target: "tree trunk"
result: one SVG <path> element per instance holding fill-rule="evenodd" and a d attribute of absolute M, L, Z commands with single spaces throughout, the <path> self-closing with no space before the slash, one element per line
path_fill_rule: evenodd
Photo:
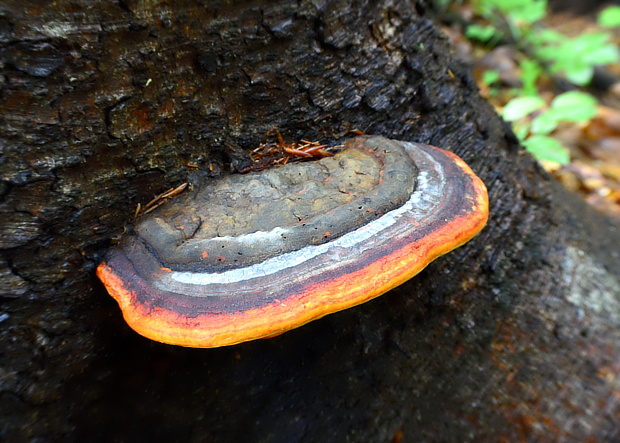
<path fill-rule="evenodd" d="M 620 301 L 618 226 L 594 212 L 554 183 L 519 146 L 509 128 L 479 96 L 468 67 L 455 57 L 445 37 L 432 25 L 428 1 L 170 2 L 63 0 L 55 2 L 5 2 L 0 8 L 0 42 L 2 46 L 0 196 L 0 270 L 1 320 L 0 435 L 5 441 L 193 441 L 340 442 L 520 440 L 601 441 L 619 439 Z M 488 225 L 476 239 L 431 264 L 422 274 L 372 302 L 324 318 L 275 338 L 210 350 L 188 349 L 155 343 L 137 335 L 124 324 L 118 308 L 94 275 L 94 267 L 131 220 L 137 203 L 184 181 L 198 164 L 202 181 L 226 172 L 243 160 L 229 142 L 251 150 L 275 126 L 287 140 L 331 140 L 350 129 L 443 147 L 459 154 L 488 185 L 491 209 Z"/>

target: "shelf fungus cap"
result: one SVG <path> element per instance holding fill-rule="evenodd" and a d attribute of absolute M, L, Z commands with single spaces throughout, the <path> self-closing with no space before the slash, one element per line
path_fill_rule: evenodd
<path fill-rule="evenodd" d="M 98 276 L 121 307 L 125 320 L 137 332 L 155 341 L 191 347 L 218 347 L 276 335 L 332 313 L 366 302 L 401 284 L 418 273 L 432 261 L 468 241 L 482 229 L 488 217 L 488 200 L 485 186 L 464 162 L 454 154 L 431 146 L 371 136 L 349 139 L 340 153 L 317 161 L 291 164 L 255 173 L 232 175 L 208 182 L 200 189 L 184 194 L 139 220 L 132 233 L 124 237 L 98 267 Z"/>

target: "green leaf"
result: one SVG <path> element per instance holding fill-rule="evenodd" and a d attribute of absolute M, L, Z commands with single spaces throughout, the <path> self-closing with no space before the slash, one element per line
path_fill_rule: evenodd
<path fill-rule="evenodd" d="M 597 102 L 595 98 L 589 94 L 578 91 L 570 91 L 556 96 L 552 102 L 550 112 L 553 112 L 559 120 L 575 122 L 584 122 L 589 120 L 596 114 L 597 110 L 596 106 Z"/>
<path fill-rule="evenodd" d="M 620 6 L 610 6 L 601 11 L 598 18 L 598 23 L 603 27 L 611 28 L 616 27 L 620 27 Z"/>
<path fill-rule="evenodd" d="M 497 82 L 500 78 L 500 74 L 498 71 L 494 70 L 488 70 L 483 73 L 482 78 L 482 82 L 487 85 L 490 85 Z"/>
<path fill-rule="evenodd" d="M 527 24 L 531 24 L 544 18 L 546 11 L 547 4 L 546 0 L 520 0 L 516 1 L 503 2 L 509 4 L 514 2 L 515 4 L 509 14 L 516 20 Z"/>
<path fill-rule="evenodd" d="M 549 134 L 555 130 L 557 126 L 559 121 L 552 111 L 547 111 L 536 117 L 532 122 L 530 128 L 530 132 L 533 134 L 544 135 Z"/>
<path fill-rule="evenodd" d="M 594 73 L 594 69 L 591 67 L 586 67 L 576 66 L 574 67 L 568 67 L 564 69 L 564 73 L 566 77 L 572 84 L 580 86 L 585 86 L 591 82 Z"/>
<path fill-rule="evenodd" d="M 530 135 L 530 126 L 529 122 L 526 122 L 522 120 L 518 120 L 512 123 L 512 127 L 513 131 L 519 140 L 522 142 Z"/>
<path fill-rule="evenodd" d="M 570 153 L 559 141 L 551 137 L 540 135 L 533 135 L 523 142 L 523 143 L 527 151 L 533 154 L 536 159 L 540 161 L 550 161 L 565 165 L 570 162 Z"/>
<path fill-rule="evenodd" d="M 537 45 L 560 42 L 567 38 L 566 36 L 556 31 L 549 29 L 542 29 L 528 35 L 528 39 L 532 44 Z"/>
<path fill-rule="evenodd" d="M 466 28 L 466 37 L 470 39 L 475 40 L 486 43 L 493 39 L 500 39 L 503 34 L 492 26 L 478 25 L 473 24 Z"/>
<path fill-rule="evenodd" d="M 538 96 L 530 96 L 526 97 L 520 97 L 513 99 L 505 105 L 503 112 L 503 118 L 507 121 L 514 121 L 526 116 L 531 113 L 543 107 L 545 104 L 544 100 Z"/>
<path fill-rule="evenodd" d="M 591 65 L 612 63 L 618 61 L 618 50 L 615 44 L 609 43 L 610 35 L 607 33 L 595 32 L 580 35 L 568 42 L 567 51 L 572 48 L 572 52 L 580 54 L 583 59 L 583 61 Z"/>

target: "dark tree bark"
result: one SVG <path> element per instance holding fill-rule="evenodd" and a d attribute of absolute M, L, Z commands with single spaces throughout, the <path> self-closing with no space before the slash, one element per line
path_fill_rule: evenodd
<path fill-rule="evenodd" d="M 619 439 L 620 299 L 618 226 L 594 212 L 554 183 L 519 146 L 510 130 L 478 95 L 468 67 L 454 57 L 446 38 L 433 26 L 427 1 L 165 2 L 5 1 L 0 7 L 0 42 L 2 46 L 0 197 L 0 278 L 1 310 L 0 437 L 6 441 L 305 441 L 429 441 L 518 440 L 601 441 Z M 325 318 L 275 338 L 209 351 L 156 344 L 137 335 L 124 324 L 117 306 L 94 276 L 94 266 L 132 217 L 136 204 L 188 178 L 187 162 L 200 164 L 205 179 L 224 173 L 238 160 L 227 141 L 247 149 L 255 147 L 274 126 L 289 140 L 306 139 L 329 140 L 352 128 L 397 139 L 425 142 L 455 151 L 470 164 L 490 189 L 491 215 L 487 228 L 469 244 L 434 262 L 418 277 L 374 301 Z"/>

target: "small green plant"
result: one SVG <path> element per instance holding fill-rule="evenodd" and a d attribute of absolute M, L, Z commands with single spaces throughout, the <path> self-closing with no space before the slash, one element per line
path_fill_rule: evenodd
<path fill-rule="evenodd" d="M 513 123 L 515 132 L 526 148 L 530 152 L 539 160 L 546 161 L 552 161 L 564 165 L 569 163 L 570 157 L 568 150 L 557 140 L 549 136 L 561 122 L 570 122 L 579 123 L 589 121 L 596 113 L 596 99 L 587 93 L 576 91 L 572 91 L 557 95 L 548 107 L 545 102 L 540 96 L 525 96 L 512 99 L 505 107 L 503 111 L 504 119 Z M 538 113 L 532 118 L 528 118 L 534 114 Z"/>
<path fill-rule="evenodd" d="M 521 90 L 516 93 L 516 95 L 523 96 L 538 96 L 539 92 L 537 82 L 543 72 L 543 69 L 539 63 L 532 59 L 525 58 L 520 63 L 521 75 L 520 73 L 521 86 Z"/>
<path fill-rule="evenodd" d="M 469 38 L 489 44 L 509 37 L 531 58 L 536 59 L 547 66 L 551 74 L 561 73 L 574 84 L 582 86 L 590 82 L 595 66 L 618 62 L 620 58 L 618 48 L 612 43 L 610 34 L 603 32 L 591 32 L 572 38 L 541 26 L 539 22 L 545 15 L 547 0 L 472 0 L 474 10 L 490 24 L 488 25 L 473 25 L 468 27 L 466 34 Z M 598 20 L 611 27 L 620 20 L 620 8 L 610 7 L 602 12 Z"/>
<path fill-rule="evenodd" d="M 528 41 L 532 44 L 534 55 L 539 59 L 547 63 L 552 74 L 562 73 L 573 84 L 581 86 L 587 85 L 592 79 L 595 66 L 613 63 L 618 61 L 618 48 L 610 42 L 610 34 L 603 32 L 590 32 L 573 38 L 569 38 L 550 29 L 529 35 Z"/>
<path fill-rule="evenodd" d="M 618 49 L 611 41 L 611 35 L 606 32 L 590 32 L 571 38 L 544 27 L 541 22 L 546 13 L 547 0 L 471 0 L 474 10 L 487 24 L 469 26 L 466 31 L 467 38 L 489 45 L 494 45 L 503 40 L 512 40 L 523 55 L 519 63 L 521 88 L 511 92 L 512 97 L 503 110 L 503 115 L 506 120 L 513 122 L 514 129 L 526 148 L 540 160 L 547 160 L 565 164 L 570 160 L 568 151 L 561 143 L 549 136 L 561 122 L 588 122 L 596 113 L 596 100 L 588 94 L 573 91 L 559 95 L 548 106 L 541 96 L 538 87 L 539 79 L 545 75 L 559 75 L 578 86 L 585 86 L 591 81 L 596 66 L 618 62 L 620 58 Z M 606 27 L 620 26 L 620 7 L 611 6 L 599 15 L 599 25 Z M 489 78 L 484 74 L 482 83 L 490 85 Z"/>

